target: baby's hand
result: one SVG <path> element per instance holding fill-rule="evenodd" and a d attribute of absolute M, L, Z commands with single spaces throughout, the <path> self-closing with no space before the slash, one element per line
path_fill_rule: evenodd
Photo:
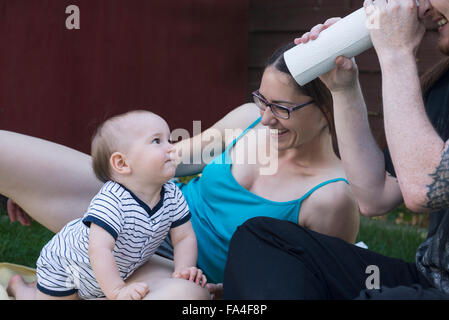
<path fill-rule="evenodd" d="M 203 274 L 202 270 L 195 267 L 187 267 L 176 271 L 172 274 L 173 279 L 174 278 L 181 278 L 190 281 L 194 282 L 204 288 L 207 282 L 207 277 Z"/>
<path fill-rule="evenodd" d="M 126 285 L 123 287 L 117 290 L 117 292 L 114 297 L 114 299 L 119 300 L 140 300 L 149 292 L 149 288 L 148 284 L 140 282 L 141 283 L 133 283 Z"/>

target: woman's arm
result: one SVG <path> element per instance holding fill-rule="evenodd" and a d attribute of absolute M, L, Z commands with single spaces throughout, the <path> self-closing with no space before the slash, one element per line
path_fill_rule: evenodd
<path fill-rule="evenodd" d="M 397 180 L 386 173 L 384 157 L 372 135 L 369 124 L 366 106 L 358 78 L 358 69 L 354 59 L 349 59 L 339 56 L 336 60 L 337 67 L 321 77 L 321 79 L 331 91 L 334 104 L 334 118 L 340 154 L 345 171 L 362 214 L 369 216 L 382 215 L 399 205 L 402 201 L 402 197 Z M 341 18 L 330 18 L 325 23 L 316 26 L 300 38 L 295 39 L 296 44 L 305 43 L 318 37 L 320 32 L 336 22 Z"/>
<path fill-rule="evenodd" d="M 252 103 L 248 103 L 238 107 L 230 112 L 210 128 L 200 134 L 188 139 L 183 140 L 175 144 L 181 162 L 178 166 L 176 172 L 176 177 L 192 175 L 200 173 L 203 169 L 214 157 L 223 152 L 226 145 L 230 141 L 226 141 L 226 135 L 228 130 L 232 130 L 239 129 L 244 130 L 260 115 L 256 106 Z"/>
<path fill-rule="evenodd" d="M 334 116 L 339 148 L 340 153 L 343 165 L 355 197 L 360 208 L 361 213 L 367 216 L 374 216 L 384 214 L 402 203 L 402 196 L 397 179 L 391 176 L 386 172 L 384 155 L 378 146 L 371 132 L 369 124 L 367 110 L 358 79 L 354 86 L 331 92 L 334 103 Z M 345 59 L 349 63 L 349 59 Z"/>

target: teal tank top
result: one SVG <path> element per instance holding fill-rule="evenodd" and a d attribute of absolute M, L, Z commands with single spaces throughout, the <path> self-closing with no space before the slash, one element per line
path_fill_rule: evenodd
<path fill-rule="evenodd" d="M 242 187 L 234 178 L 231 171 L 231 164 L 228 158 L 229 151 L 241 137 L 260 122 L 261 116 L 245 130 L 229 145 L 223 153 L 212 160 L 204 169 L 201 176 L 193 179 L 187 184 L 177 183 L 181 189 L 191 211 L 191 222 L 197 238 L 198 248 L 198 267 L 201 268 L 211 283 L 222 283 L 230 240 L 236 228 L 252 217 L 264 216 L 298 223 L 298 216 L 302 201 L 319 188 L 327 184 L 338 181 L 344 181 L 349 184 L 346 179 L 340 178 L 326 181 L 314 187 L 299 199 L 285 202 L 270 201 L 255 194 Z"/>

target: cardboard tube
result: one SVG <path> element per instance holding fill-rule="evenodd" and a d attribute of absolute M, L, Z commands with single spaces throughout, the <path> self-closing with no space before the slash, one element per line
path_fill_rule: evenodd
<path fill-rule="evenodd" d="M 361 8 L 340 20 L 328 28 L 322 31 L 317 39 L 308 42 L 304 44 L 300 44 L 289 50 L 284 53 L 284 59 L 291 74 L 300 85 L 304 85 L 335 67 L 335 59 L 339 56 L 344 56 L 350 58 L 354 57 L 372 47 L 373 46 L 367 26 L 366 19 L 365 9 Z"/>

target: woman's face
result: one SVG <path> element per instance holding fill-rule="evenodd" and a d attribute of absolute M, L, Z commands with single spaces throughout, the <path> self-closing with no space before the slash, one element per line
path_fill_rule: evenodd
<path fill-rule="evenodd" d="M 325 126 L 327 126 L 327 122 L 321 110 L 313 103 L 298 110 L 292 111 L 289 119 L 281 119 L 273 115 L 270 108 L 266 108 L 266 110 L 261 112 L 262 119 L 261 122 L 270 129 L 270 137 L 278 140 L 278 150 L 286 150 L 292 148 L 296 148 L 308 142 L 318 135 Z M 279 71 L 272 67 L 268 67 L 263 74 L 259 91 L 268 102 L 277 103 L 289 107 L 291 107 L 311 101 L 313 99 L 305 95 L 297 89 L 296 84 L 290 76 Z"/>

